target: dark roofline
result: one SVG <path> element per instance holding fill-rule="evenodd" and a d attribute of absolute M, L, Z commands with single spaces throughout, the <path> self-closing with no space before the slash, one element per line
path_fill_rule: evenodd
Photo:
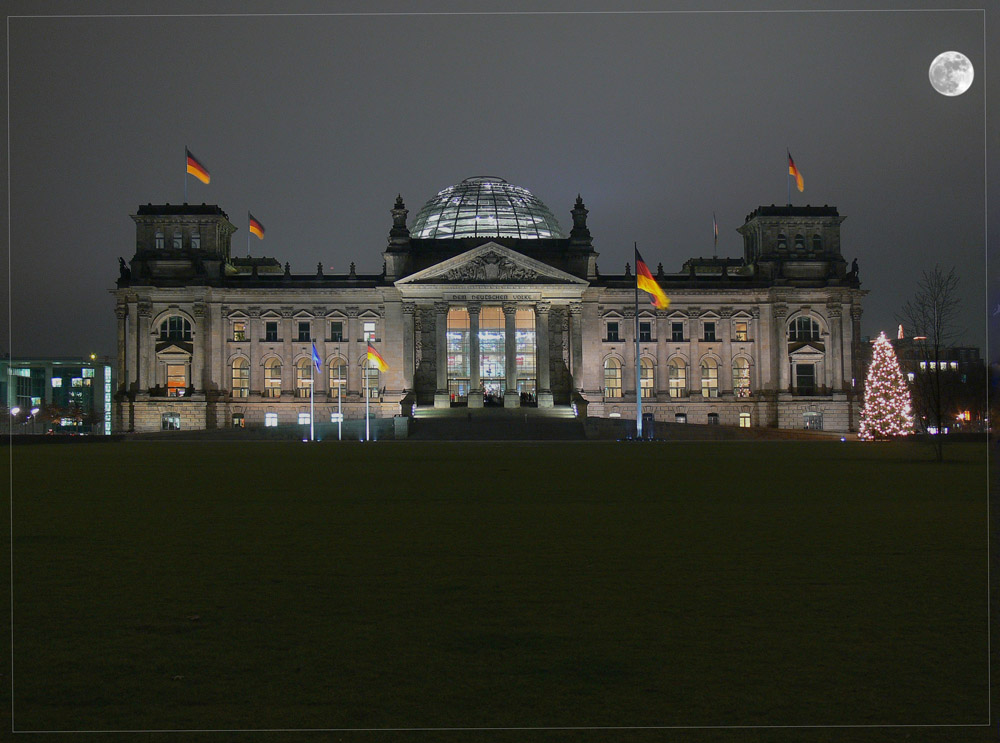
<path fill-rule="evenodd" d="M 186 215 L 220 215 L 228 220 L 228 215 L 217 205 L 211 205 L 203 203 L 199 205 L 189 204 L 168 204 L 156 205 L 149 203 L 145 205 L 140 205 L 137 211 L 137 216 L 163 216 Z"/>
<path fill-rule="evenodd" d="M 778 206 L 773 204 L 769 206 L 760 206 L 745 217 L 745 223 L 756 217 L 776 217 L 789 216 L 812 217 L 835 217 L 840 216 L 836 206 L 813 206 L 809 205 L 803 206 L 782 205 Z"/>

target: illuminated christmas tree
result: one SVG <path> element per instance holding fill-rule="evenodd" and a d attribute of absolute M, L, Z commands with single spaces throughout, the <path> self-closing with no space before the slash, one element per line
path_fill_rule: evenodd
<path fill-rule="evenodd" d="M 868 371 L 859 435 L 860 440 L 883 440 L 913 434 L 913 419 L 910 392 L 900 368 L 893 348 L 883 332 L 874 343 L 872 361 Z"/>

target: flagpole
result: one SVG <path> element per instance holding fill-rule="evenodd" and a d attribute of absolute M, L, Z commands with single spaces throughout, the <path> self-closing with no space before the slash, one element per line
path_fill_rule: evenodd
<path fill-rule="evenodd" d="M 370 400 L 369 385 L 369 376 L 367 373 L 368 368 L 370 365 L 370 359 L 367 359 L 366 362 L 364 391 L 366 402 L 365 440 L 365 442 L 369 441 L 370 435 L 369 401 Z"/>
<path fill-rule="evenodd" d="M 311 372 L 310 379 L 310 441 L 314 441 L 314 402 L 315 374 L 315 362 L 311 358 L 310 368 Z"/>
<path fill-rule="evenodd" d="M 637 243 L 634 242 L 636 283 L 635 284 L 635 325 L 634 329 L 635 341 L 635 363 L 636 367 L 635 380 L 637 399 L 637 438 L 641 440 L 643 436 L 642 431 L 641 376 L 639 333 L 638 297 L 639 255 L 637 249 Z"/>
<path fill-rule="evenodd" d="M 342 413 L 341 398 L 342 384 L 340 383 L 340 379 L 338 379 L 338 441 L 342 441 Z"/>
<path fill-rule="evenodd" d="M 184 183 L 184 203 L 187 203 L 187 174 L 188 176 L 187 169 L 187 157 L 188 151 L 185 147 L 185 160 Z"/>
<path fill-rule="evenodd" d="M 789 164 L 787 168 L 788 171 L 786 175 L 787 197 L 787 202 L 788 206 L 791 206 L 790 186 L 791 182 L 791 169 L 790 165 L 792 161 L 790 154 L 786 147 L 786 154 Z"/>
<path fill-rule="evenodd" d="M 248 210 L 248 219 L 247 242 L 247 257 L 250 258 L 250 239 L 249 241 L 250 233 L 250 214 Z"/>

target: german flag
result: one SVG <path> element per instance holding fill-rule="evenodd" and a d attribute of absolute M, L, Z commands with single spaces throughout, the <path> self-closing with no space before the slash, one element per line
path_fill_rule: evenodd
<path fill-rule="evenodd" d="M 382 373 L 388 369 L 388 365 L 376 349 L 369 342 L 367 348 L 367 359 L 370 364 L 374 364 Z"/>
<path fill-rule="evenodd" d="M 669 300 L 660 286 L 653 277 L 648 267 L 636 249 L 635 254 L 636 267 L 637 287 L 651 296 L 651 302 L 657 309 L 666 309 L 669 305 Z"/>
<path fill-rule="evenodd" d="M 209 172 L 205 166 L 186 148 L 186 163 L 187 173 L 193 175 L 207 185 L 210 181 L 210 176 Z"/>
<path fill-rule="evenodd" d="M 258 237 L 259 239 L 263 240 L 265 231 L 264 227 L 260 221 L 254 218 L 252 214 L 248 212 L 249 224 L 249 229 L 250 233 Z"/>
<path fill-rule="evenodd" d="M 789 175 L 794 176 L 798 191 L 803 193 L 804 189 L 804 181 L 802 176 L 795 164 L 790 152 L 788 152 L 788 159 Z"/>

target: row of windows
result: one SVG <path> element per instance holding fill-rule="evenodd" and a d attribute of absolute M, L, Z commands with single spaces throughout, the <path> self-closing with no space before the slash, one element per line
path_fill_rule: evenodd
<path fill-rule="evenodd" d="M 801 250 L 805 249 L 806 238 L 801 234 L 796 234 L 794 238 L 794 249 Z M 812 237 L 812 249 L 815 251 L 822 251 L 822 237 L 815 233 Z M 785 234 L 779 233 L 777 236 L 777 248 L 786 248 L 788 240 Z"/>
<path fill-rule="evenodd" d="M 606 340 L 610 342 L 619 342 L 623 340 L 621 333 L 621 327 L 619 321 L 606 321 Z M 740 342 L 749 340 L 748 322 L 736 320 L 733 324 L 733 340 Z M 639 321 L 639 342 L 651 342 L 655 340 L 653 333 L 653 323 L 648 321 Z M 716 332 L 716 323 L 712 321 L 703 321 L 702 326 L 703 334 L 702 341 L 713 342 L 718 340 Z M 684 322 L 672 322 L 670 338 L 671 342 L 685 342 Z"/>
<path fill-rule="evenodd" d="M 178 230 L 173 233 L 171 240 L 171 247 L 179 251 L 183 246 L 183 242 L 182 233 Z M 163 250 L 165 246 L 165 234 L 161 231 L 156 231 L 154 238 L 155 246 L 157 250 Z M 190 249 L 200 249 L 200 234 L 196 232 L 190 235 Z"/>
<path fill-rule="evenodd" d="M 161 414 L 161 430 L 181 430 L 181 419 L 179 413 L 169 412 Z M 264 427 L 278 427 L 278 414 L 274 412 L 265 412 Z M 245 416 L 241 413 L 233 413 L 231 419 L 232 427 L 245 428 Z M 298 412 L 297 417 L 297 423 L 301 425 L 311 425 L 311 415 L 307 412 Z M 338 413 L 330 413 L 331 423 L 339 421 Z"/>
<path fill-rule="evenodd" d="M 250 388 L 250 364 L 246 358 L 240 357 L 233 360 L 231 368 L 231 397 L 244 398 L 249 396 Z M 282 390 L 282 362 L 276 358 L 269 358 L 264 366 L 264 386 L 262 393 L 264 397 L 280 397 Z M 303 358 L 295 366 L 295 397 L 308 398 L 314 378 L 314 367 L 311 359 Z M 328 388 L 332 394 L 344 394 L 346 390 L 348 366 L 346 360 L 337 358 L 328 365 Z M 380 372 L 377 366 L 369 366 L 367 361 L 362 365 L 363 385 L 370 397 L 378 397 L 380 388 Z"/>
<path fill-rule="evenodd" d="M 678 398 L 688 395 L 687 375 L 687 365 L 683 359 L 675 358 L 668 365 L 668 393 L 670 397 Z M 622 370 L 621 363 L 617 358 L 610 357 L 604 363 L 604 397 L 618 398 L 622 396 Z M 705 397 L 719 397 L 718 379 L 718 364 L 713 358 L 706 358 L 701 363 L 701 394 Z M 738 358 L 733 361 L 733 387 L 735 397 L 749 397 L 751 393 L 749 361 L 744 358 Z M 654 364 L 649 358 L 641 358 L 640 363 L 640 389 L 642 398 L 651 398 L 654 394 Z"/>
<path fill-rule="evenodd" d="M 312 336 L 312 323 L 308 321 L 298 321 L 296 329 L 296 342 L 308 342 L 319 339 Z M 344 342 L 346 333 L 345 323 L 341 321 L 331 321 L 328 342 Z M 281 342 L 279 335 L 279 321 L 264 321 L 264 342 Z M 232 341 L 249 341 L 247 321 L 233 321 L 232 326 Z M 376 330 L 376 321 L 364 321 L 362 325 L 362 342 L 378 341 Z"/>

